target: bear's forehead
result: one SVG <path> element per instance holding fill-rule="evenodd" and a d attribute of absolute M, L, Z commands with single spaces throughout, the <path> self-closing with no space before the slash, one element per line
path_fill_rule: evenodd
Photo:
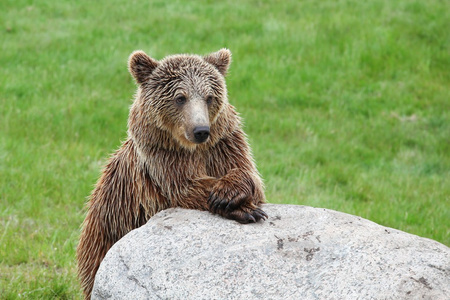
<path fill-rule="evenodd" d="M 156 71 L 159 76 L 176 77 L 204 76 L 209 77 L 218 75 L 214 67 L 205 61 L 199 56 L 189 55 L 176 55 L 174 56 L 170 56 L 161 61 Z"/>
<path fill-rule="evenodd" d="M 210 64 L 205 61 L 199 56 L 177 55 L 162 60 L 151 76 L 151 80 L 148 86 L 155 91 L 168 96 L 172 96 L 176 91 L 183 90 L 186 92 L 201 94 L 212 92 L 216 94 L 221 94 L 224 88 L 224 81 L 219 72 Z"/>

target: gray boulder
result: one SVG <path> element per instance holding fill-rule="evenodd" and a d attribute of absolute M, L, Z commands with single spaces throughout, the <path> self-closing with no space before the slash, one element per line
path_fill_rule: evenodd
<path fill-rule="evenodd" d="M 271 216 L 264 222 L 244 225 L 204 212 L 179 208 L 165 210 L 152 217 L 147 224 L 129 233 L 111 248 L 102 263 L 96 277 L 92 299 L 434 299 L 450 299 L 450 249 L 438 242 L 382 226 L 359 217 L 330 210 L 303 206 L 266 204 L 263 208 Z"/>

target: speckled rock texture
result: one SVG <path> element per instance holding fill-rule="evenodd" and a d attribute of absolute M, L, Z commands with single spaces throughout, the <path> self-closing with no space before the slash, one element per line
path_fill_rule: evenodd
<path fill-rule="evenodd" d="M 450 299 L 450 248 L 435 241 L 385 227 L 359 217 L 330 210 L 303 206 L 266 204 L 262 207 L 270 216 L 268 220 L 254 224 L 243 225 L 205 212 L 177 208 L 163 211 L 152 217 L 146 225 L 129 233 L 111 248 L 101 265 L 96 277 L 92 299 L 413 299 Z"/>

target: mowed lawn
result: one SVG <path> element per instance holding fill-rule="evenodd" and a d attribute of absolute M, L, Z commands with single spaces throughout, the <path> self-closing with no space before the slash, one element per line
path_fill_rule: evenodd
<path fill-rule="evenodd" d="M 328 208 L 358 215 L 384 225 L 450 244 L 450 7 L 446 1 L 390 0 L 357 1 L 353 0 L 298 1 L 43 1 L 1 0 L 0 9 L 0 299 L 78 299 L 81 295 L 76 276 L 75 250 L 84 213 L 83 207 L 106 159 L 125 140 L 128 110 L 136 87 L 126 68 L 128 55 L 134 50 L 141 49 L 158 59 L 173 53 L 205 54 L 227 46 L 233 52 L 233 61 L 227 80 L 230 101 L 242 115 L 259 169 L 265 179 L 267 200 L 272 203 L 288 203 Z"/>

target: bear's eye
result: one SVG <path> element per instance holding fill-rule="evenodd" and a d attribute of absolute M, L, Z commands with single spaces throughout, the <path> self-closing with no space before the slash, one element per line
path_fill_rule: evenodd
<path fill-rule="evenodd" d="M 181 95 L 182 96 L 178 96 L 175 98 L 175 102 L 180 105 L 181 105 L 185 104 L 187 100 L 186 101 L 186 97 Z"/>
<path fill-rule="evenodd" d="M 213 96 L 208 96 L 206 99 L 207 104 L 211 104 L 213 101 Z"/>

